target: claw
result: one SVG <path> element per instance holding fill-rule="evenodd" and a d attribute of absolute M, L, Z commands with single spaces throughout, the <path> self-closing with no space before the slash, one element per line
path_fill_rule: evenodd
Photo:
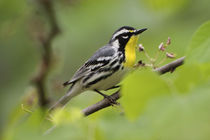
<path fill-rule="evenodd" d="M 101 92 L 95 89 L 94 91 L 95 91 L 104 97 L 104 99 L 107 99 L 113 107 L 113 105 L 119 105 L 119 103 L 115 101 L 112 97 L 113 96 L 111 96 L 104 94 Z"/>
<path fill-rule="evenodd" d="M 104 98 L 109 100 L 109 101 L 112 106 L 117 105 L 119 105 L 119 103 L 114 100 L 111 96 L 105 95 Z"/>

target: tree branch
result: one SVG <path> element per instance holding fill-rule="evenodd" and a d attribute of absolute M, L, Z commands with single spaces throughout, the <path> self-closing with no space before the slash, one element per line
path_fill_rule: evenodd
<path fill-rule="evenodd" d="M 48 104 L 48 100 L 46 96 L 46 91 L 45 84 L 46 78 L 48 74 L 51 67 L 52 54 L 52 42 L 56 35 L 58 35 L 60 31 L 55 17 L 55 13 L 53 9 L 53 5 L 52 0 L 39 0 L 38 2 L 40 3 L 47 15 L 49 20 L 50 30 L 46 37 L 44 38 L 40 38 L 40 41 L 43 47 L 42 48 L 42 56 L 41 63 L 39 67 L 39 71 L 36 76 L 32 80 L 37 89 L 39 98 L 39 102 L 40 106 L 44 107 Z"/>
<path fill-rule="evenodd" d="M 82 110 L 82 113 L 85 115 L 83 116 L 87 116 L 98 111 L 107 107 L 111 106 L 113 104 L 106 98 Z M 172 72 L 178 67 L 184 63 L 184 61 L 185 57 L 181 57 L 181 58 L 175 60 L 170 63 L 167 64 L 161 67 L 155 69 L 154 71 L 160 74 L 161 75 L 166 73 L 167 72 Z M 120 97 L 120 92 L 118 91 L 113 94 L 109 96 L 115 101 L 117 101 Z"/>
<path fill-rule="evenodd" d="M 173 72 L 176 68 L 184 63 L 185 56 L 183 57 L 182 57 L 178 59 L 176 59 L 176 60 L 169 63 L 161 67 L 155 69 L 154 71 L 159 73 L 160 74 L 165 74 L 167 72 Z"/>

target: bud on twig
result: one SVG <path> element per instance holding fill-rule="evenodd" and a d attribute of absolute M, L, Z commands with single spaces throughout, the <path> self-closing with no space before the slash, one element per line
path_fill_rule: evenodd
<path fill-rule="evenodd" d="M 159 50 L 164 51 L 165 51 L 165 47 L 163 43 L 163 42 L 159 45 L 158 49 L 159 47 Z"/>
<path fill-rule="evenodd" d="M 139 50 L 140 52 L 145 50 L 144 49 L 144 48 L 142 44 L 139 44 Z"/>
<path fill-rule="evenodd" d="M 175 58 L 175 54 L 166 52 L 166 56 L 169 58 Z"/>
<path fill-rule="evenodd" d="M 139 60 L 137 64 L 134 65 L 134 69 L 135 68 L 142 66 L 146 66 L 144 65 L 146 64 L 141 61 L 143 60 Z"/>
<path fill-rule="evenodd" d="M 171 43 L 171 38 L 169 36 L 168 39 L 166 43 L 168 45 L 172 44 Z"/>

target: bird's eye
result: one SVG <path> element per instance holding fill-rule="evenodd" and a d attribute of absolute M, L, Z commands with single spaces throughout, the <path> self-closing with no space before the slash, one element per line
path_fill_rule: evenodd
<path fill-rule="evenodd" d="M 129 37 L 127 36 L 122 36 L 123 39 L 127 39 Z"/>

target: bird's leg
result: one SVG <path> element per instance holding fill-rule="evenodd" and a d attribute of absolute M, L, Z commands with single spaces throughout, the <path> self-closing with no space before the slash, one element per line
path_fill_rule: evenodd
<path fill-rule="evenodd" d="M 96 89 L 94 91 L 98 93 L 104 97 L 105 98 L 109 98 L 109 96 L 103 93 Z"/>
<path fill-rule="evenodd" d="M 116 85 L 118 86 L 114 86 L 105 90 L 105 91 L 117 88 L 120 88 L 122 86 L 120 85 Z"/>
<path fill-rule="evenodd" d="M 93 90 L 98 93 L 104 97 L 105 98 L 109 100 L 112 105 L 113 105 L 116 104 L 114 105 L 118 104 L 112 97 L 103 93 L 96 89 Z"/>

